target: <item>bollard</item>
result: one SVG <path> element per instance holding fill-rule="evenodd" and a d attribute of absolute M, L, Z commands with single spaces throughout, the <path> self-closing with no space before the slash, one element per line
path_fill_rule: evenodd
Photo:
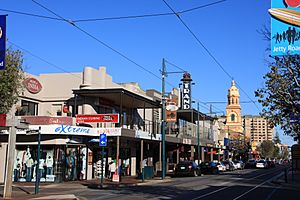
<path fill-rule="evenodd" d="M 288 173 L 287 167 L 285 167 L 285 183 L 289 182 L 288 181 L 288 175 L 287 177 Z"/>

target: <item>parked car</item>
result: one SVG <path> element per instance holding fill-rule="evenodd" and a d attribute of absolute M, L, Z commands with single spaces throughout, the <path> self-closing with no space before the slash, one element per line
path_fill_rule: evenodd
<path fill-rule="evenodd" d="M 268 168 L 268 166 L 267 161 L 263 160 L 259 160 L 256 164 L 256 168 Z"/>
<path fill-rule="evenodd" d="M 219 168 L 216 162 L 203 162 L 200 164 L 201 172 L 201 173 L 208 174 L 217 174 L 219 172 Z"/>
<path fill-rule="evenodd" d="M 257 161 L 253 159 L 251 159 L 247 161 L 245 165 L 245 168 L 255 168 L 256 166 Z"/>
<path fill-rule="evenodd" d="M 222 162 L 218 162 L 216 163 L 217 165 L 219 173 L 220 172 L 225 172 L 226 171 L 226 167 Z"/>
<path fill-rule="evenodd" d="M 236 161 L 233 161 L 237 169 L 242 169 L 240 170 L 244 169 L 245 164 L 243 163 L 245 162 L 238 160 L 234 160 Z"/>
<path fill-rule="evenodd" d="M 270 160 L 267 160 L 268 167 L 274 168 L 275 166 L 275 162 Z"/>
<path fill-rule="evenodd" d="M 175 170 L 175 176 L 187 176 L 185 175 L 196 176 L 201 175 L 201 173 L 200 166 L 198 165 L 193 161 L 182 161 L 177 164 Z"/>
<path fill-rule="evenodd" d="M 226 160 L 228 161 L 223 161 L 223 163 L 226 167 L 226 170 L 231 171 L 235 170 L 235 167 L 232 161 Z"/>

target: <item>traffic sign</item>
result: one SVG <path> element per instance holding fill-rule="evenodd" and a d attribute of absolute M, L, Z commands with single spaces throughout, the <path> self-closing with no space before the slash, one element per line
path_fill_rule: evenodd
<path fill-rule="evenodd" d="M 103 133 L 101 135 L 100 133 L 99 146 L 107 146 L 107 135 Z"/>

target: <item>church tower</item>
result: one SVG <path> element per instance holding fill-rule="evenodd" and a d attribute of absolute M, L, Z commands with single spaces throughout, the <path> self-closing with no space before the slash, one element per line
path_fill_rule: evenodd
<path fill-rule="evenodd" d="M 228 93 L 227 98 L 228 100 L 226 108 L 226 128 L 230 134 L 231 136 L 238 135 L 243 133 L 242 118 L 241 113 L 240 98 L 239 91 L 235 85 L 235 83 L 233 79 L 231 85 L 232 86 L 228 89 Z"/>

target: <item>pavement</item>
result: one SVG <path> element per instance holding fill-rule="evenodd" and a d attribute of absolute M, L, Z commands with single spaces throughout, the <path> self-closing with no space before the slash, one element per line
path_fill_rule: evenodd
<path fill-rule="evenodd" d="M 60 183 L 40 183 L 39 192 L 38 194 L 35 194 L 35 183 L 14 183 L 13 188 L 12 199 L 22 199 L 42 200 L 49 199 L 53 200 L 55 199 L 74 200 L 79 199 L 72 193 L 73 191 L 84 190 L 87 188 L 96 189 L 114 189 L 130 187 L 141 185 L 153 184 L 157 183 L 171 181 L 170 177 L 166 177 L 163 181 L 160 177 L 155 177 L 154 179 L 146 180 L 142 181 L 142 180 L 135 177 L 122 177 L 122 180 L 119 182 L 112 182 L 111 180 L 105 179 L 101 188 L 100 184 L 100 180 L 96 179 L 87 181 L 72 181 Z M 3 191 L 4 185 L 0 183 L 0 199 L 3 199 Z"/>

